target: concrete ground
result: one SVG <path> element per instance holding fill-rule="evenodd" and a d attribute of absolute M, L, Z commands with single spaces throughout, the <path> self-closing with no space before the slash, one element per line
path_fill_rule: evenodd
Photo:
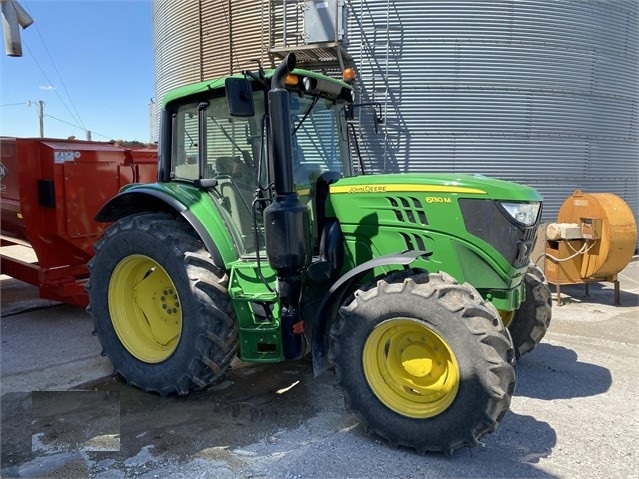
<path fill-rule="evenodd" d="M 422 456 L 405 449 L 394 450 L 374 437 L 367 436 L 352 413 L 346 411 L 332 373 L 315 378 L 307 361 L 255 366 L 238 362 L 209 390 L 184 397 L 163 398 L 128 387 L 110 376 L 111 366 L 101 353 L 88 313 L 78 307 L 38 300 L 36 288 L 4 276 L 0 277 L 2 299 L 1 340 L 1 477 L 191 478 L 225 478 L 264 477 L 268 478 L 423 477 L 597 477 L 618 478 L 639 477 L 639 449 L 636 438 L 639 427 L 639 261 L 633 261 L 620 273 L 621 305 L 614 305 L 611 283 L 592 284 L 586 299 L 583 285 L 562 286 L 562 307 L 554 305 L 552 325 L 541 344 L 518 362 L 518 383 L 510 410 L 499 427 L 479 448 L 459 450 L 451 459 L 435 453 Z"/>

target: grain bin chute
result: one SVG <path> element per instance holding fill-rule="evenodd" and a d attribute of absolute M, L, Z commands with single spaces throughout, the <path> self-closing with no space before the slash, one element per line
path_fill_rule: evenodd
<path fill-rule="evenodd" d="M 29 26 L 34 23 L 34 20 L 16 0 L 0 0 L 0 8 L 2 12 L 3 20 L 3 29 L 5 44 L 5 51 L 8 56 L 18 57 L 22 56 L 22 47 L 20 35 L 20 28 L 25 29 Z"/>
<path fill-rule="evenodd" d="M 549 282 L 557 285 L 557 301 L 560 302 L 560 285 L 583 283 L 587 286 L 589 282 L 612 282 L 614 286 L 614 296 L 615 304 L 619 304 L 619 283 L 616 276 L 631 261 L 637 240 L 637 227 L 632 211 L 624 200 L 612 193 L 597 193 L 587 194 L 577 190 L 561 206 L 556 223 L 549 224 L 546 230 L 545 273 Z"/>

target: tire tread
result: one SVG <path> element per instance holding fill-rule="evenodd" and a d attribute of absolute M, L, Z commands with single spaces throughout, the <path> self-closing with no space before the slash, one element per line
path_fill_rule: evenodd
<path fill-rule="evenodd" d="M 422 455 L 427 451 L 440 451 L 450 456 L 456 448 L 477 445 L 484 436 L 496 430 L 501 420 L 509 408 L 515 380 L 514 355 L 509 335 L 503 326 L 494 307 L 484 302 L 480 295 L 470 285 L 457 283 L 451 276 L 445 273 L 416 274 L 409 272 L 391 273 L 388 277 L 367 285 L 355 292 L 349 305 L 341 306 L 338 317 L 331 330 L 332 342 L 328 357 L 335 369 L 337 381 L 343 392 L 346 406 L 357 414 L 365 430 L 384 438 L 392 446 L 403 446 L 412 448 Z M 346 354 L 342 345 L 353 334 L 348 321 L 358 311 L 371 309 L 366 305 L 381 295 L 409 295 L 401 301 L 411 297 L 431 299 L 450 312 L 452 321 L 460 320 L 466 323 L 472 335 L 478 337 L 485 363 L 485 373 L 481 380 L 488 399 L 475 424 L 465 430 L 451 433 L 445 442 L 432 442 L 426 428 L 421 435 L 405 433 L 401 426 L 402 416 L 398 426 L 376 424 L 362 399 L 363 394 L 345 380 L 349 366 L 343 358 Z M 377 407 L 386 408 L 379 401 Z"/>
<path fill-rule="evenodd" d="M 96 267 L 99 263 L 98 259 L 106 245 L 117 248 L 118 238 L 127 232 L 134 231 L 153 237 L 167 245 L 169 251 L 183 262 L 197 311 L 196 317 L 182 319 L 196 322 L 196 347 L 179 368 L 184 373 L 173 379 L 164 377 L 160 380 L 148 380 L 140 376 L 137 368 L 127 362 L 115 366 L 115 372 L 129 384 L 148 392 L 154 392 L 164 396 L 176 393 L 183 395 L 191 391 L 208 387 L 225 371 L 235 356 L 239 343 L 239 331 L 232 312 L 230 298 L 227 291 L 228 276 L 216 267 L 199 239 L 186 223 L 165 213 L 146 213 L 126 217 L 111 225 L 94 247 L 96 254 L 88 263 L 92 277 L 96 272 Z M 91 278 L 86 285 L 91 300 L 88 309 L 92 314 L 96 333 L 107 356 L 113 362 L 115 357 L 123 357 L 114 353 L 114 348 L 124 348 L 118 340 L 113 341 L 107 331 L 111 327 L 109 312 L 97 311 L 92 305 L 96 302 L 92 295 L 93 286 Z M 138 361 L 131 356 L 130 362 Z"/>

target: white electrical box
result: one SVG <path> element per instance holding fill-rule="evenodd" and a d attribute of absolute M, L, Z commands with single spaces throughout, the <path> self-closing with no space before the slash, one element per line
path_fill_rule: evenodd
<path fill-rule="evenodd" d="M 582 235 L 581 226 L 575 223 L 552 223 L 547 226 L 546 235 L 547 239 L 554 241 L 563 240 L 571 240 L 582 239 Z"/>
<path fill-rule="evenodd" d="M 306 44 L 320 43 L 341 41 L 344 35 L 345 12 L 344 5 L 344 0 L 305 0 L 303 5 L 304 21 L 304 28 L 303 37 Z"/>

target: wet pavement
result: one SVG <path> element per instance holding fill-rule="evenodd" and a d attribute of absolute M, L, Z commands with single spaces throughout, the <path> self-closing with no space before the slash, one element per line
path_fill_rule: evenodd
<path fill-rule="evenodd" d="M 306 360 L 269 365 L 248 364 L 237 361 L 211 389 L 187 396 L 162 398 L 128 386 L 110 375 L 111 365 L 100 354 L 99 342 L 91 335 L 91 318 L 80 308 L 38 300 L 35 288 L 4 276 L 0 279 L 2 288 L 1 353 L 1 477 L 191 478 L 264 477 L 292 478 L 313 477 L 599 477 L 623 478 L 635 476 L 639 466 L 636 432 L 639 428 L 639 406 L 636 401 L 639 371 L 639 262 L 633 261 L 620 275 L 622 304 L 614 306 L 611 283 L 592 284 L 587 299 L 583 285 L 562 286 L 562 307 L 554 307 L 550 330 L 542 343 L 518 363 L 518 384 L 511 408 L 498 431 L 488 437 L 481 448 L 459 450 L 451 460 L 437 453 L 420 456 L 407 449 L 393 450 L 375 437 L 366 436 L 355 415 L 345 410 L 342 395 L 331 372 L 314 379 L 310 363 Z"/>
<path fill-rule="evenodd" d="M 107 470 L 119 470 L 131 476 L 142 474 L 149 468 L 181 463 L 197 457 L 209 460 L 233 459 L 228 451 L 240 449 L 262 440 L 273 441 L 278 430 L 297 427 L 318 413 L 318 401 L 313 397 L 321 391 L 333 397 L 340 396 L 327 374 L 326 381 L 314 380 L 310 363 L 302 361 L 270 365 L 251 365 L 237 362 L 217 384 L 207 390 L 182 397 L 176 396 L 164 398 L 126 385 L 116 377 L 106 377 L 69 391 L 37 391 L 30 393 L 9 393 L 2 396 L 2 476 L 26 477 L 21 466 L 43 456 L 80 453 L 87 459 L 78 477 L 98 474 Z M 149 460 L 130 460 L 146 453 Z M 54 472 L 43 467 L 43 475 Z M 239 458 L 234 461 L 239 466 L 243 461 Z M 342 408 L 337 399 L 334 406 Z"/>

